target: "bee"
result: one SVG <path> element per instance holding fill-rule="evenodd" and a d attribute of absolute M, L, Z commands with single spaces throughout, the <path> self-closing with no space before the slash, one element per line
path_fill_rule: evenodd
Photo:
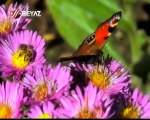
<path fill-rule="evenodd" d="M 19 48 L 21 51 L 20 55 L 18 56 L 22 57 L 20 56 L 24 56 L 24 61 L 30 61 L 31 62 L 33 60 L 34 56 L 34 52 L 33 47 L 25 44 L 21 44 L 19 47 Z"/>

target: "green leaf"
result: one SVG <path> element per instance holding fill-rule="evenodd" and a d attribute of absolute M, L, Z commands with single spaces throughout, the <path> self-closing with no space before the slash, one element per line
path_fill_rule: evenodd
<path fill-rule="evenodd" d="M 79 0 L 50 0 L 52 1 L 47 0 L 46 2 L 51 14 L 52 14 L 59 32 L 66 41 L 69 44 L 76 49 L 78 48 L 78 47 L 88 35 L 94 32 L 98 25 L 107 19 L 111 16 L 116 12 L 121 10 L 121 9 L 118 3 L 118 0 L 112 1 L 114 0 L 81 0 L 83 1 Z M 112 44 L 108 43 L 109 47 L 106 48 L 106 52 L 107 50 L 110 54 L 112 56 L 117 59 L 122 61 L 125 65 L 126 64 L 124 58 L 120 54 L 113 46 Z M 122 26 L 120 27 L 126 30 L 131 29 L 132 31 L 132 23 L 134 22 L 130 22 L 128 17 L 125 17 L 129 15 L 128 14 L 124 16 L 123 17 L 119 24 Z M 122 20 L 122 24 L 121 22 Z"/>
<path fill-rule="evenodd" d="M 138 62 L 142 55 L 142 51 L 143 53 L 142 48 L 142 47 L 144 44 L 148 39 L 144 31 L 140 30 L 142 31 L 138 31 L 134 34 L 129 33 L 130 37 L 129 36 L 130 40 L 131 48 L 133 53 L 132 54 L 132 61 L 133 63 L 132 64 L 136 63 L 137 62 Z"/>

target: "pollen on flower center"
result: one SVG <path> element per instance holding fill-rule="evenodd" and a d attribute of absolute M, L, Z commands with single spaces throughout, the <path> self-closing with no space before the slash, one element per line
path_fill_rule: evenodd
<path fill-rule="evenodd" d="M 10 106 L 9 106 L 6 104 L 1 104 L 0 107 L 0 118 L 11 118 L 12 114 L 12 110 L 11 110 Z"/>
<path fill-rule="evenodd" d="M 96 118 L 96 111 L 92 111 L 90 110 L 86 107 L 82 109 L 76 116 L 76 118 Z"/>
<path fill-rule="evenodd" d="M 37 118 L 43 119 L 44 118 L 50 118 L 52 117 L 48 114 L 45 113 L 41 115 Z"/>
<path fill-rule="evenodd" d="M 101 72 L 97 70 L 92 70 L 94 71 L 90 71 L 88 74 L 89 79 L 92 81 L 93 85 L 94 85 L 102 89 L 107 88 L 108 87 L 110 83 L 109 82 L 108 76 L 105 72 Z"/>
<path fill-rule="evenodd" d="M 121 114 L 121 117 L 124 118 L 135 118 L 133 119 L 138 118 L 139 118 L 139 113 L 137 109 L 132 107 L 128 107 L 124 108 L 124 109 Z"/>
<path fill-rule="evenodd" d="M 35 101 L 41 101 L 46 99 L 48 92 L 48 88 L 46 84 L 45 83 L 40 85 L 39 85 L 34 88 L 34 97 Z"/>
<path fill-rule="evenodd" d="M 8 20 L 4 20 L 0 21 L 0 33 L 9 33 L 12 27 L 12 25 L 10 21 Z"/>
<path fill-rule="evenodd" d="M 33 55 L 33 50 L 31 49 L 25 48 L 27 49 L 21 48 L 19 48 L 18 51 L 15 52 L 12 56 L 12 63 L 14 66 L 15 67 L 21 69 L 25 69 L 30 63 L 32 59 Z"/>

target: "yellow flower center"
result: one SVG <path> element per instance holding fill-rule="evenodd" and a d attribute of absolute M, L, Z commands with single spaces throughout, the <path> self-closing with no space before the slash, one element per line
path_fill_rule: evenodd
<path fill-rule="evenodd" d="M 75 117 L 76 118 L 81 118 L 79 119 L 85 118 L 83 119 L 88 118 L 96 118 L 103 113 L 102 112 L 102 111 L 100 107 L 95 107 L 91 110 L 88 106 L 88 99 L 85 95 L 84 101 L 84 105 L 79 112 Z"/>
<path fill-rule="evenodd" d="M 110 84 L 107 73 L 98 71 L 99 70 L 94 70 L 88 73 L 89 80 L 90 79 L 92 81 L 93 85 L 99 87 L 97 88 L 103 89 L 107 88 Z"/>
<path fill-rule="evenodd" d="M 85 107 L 85 108 L 82 109 L 76 116 L 76 118 L 96 118 L 96 112 L 94 111 L 92 111 Z"/>
<path fill-rule="evenodd" d="M 10 21 L 8 20 L 4 20 L 0 21 L 0 33 L 9 33 L 11 31 L 12 25 Z"/>
<path fill-rule="evenodd" d="M 12 63 L 14 66 L 15 67 L 21 69 L 25 69 L 30 63 L 33 57 L 33 50 L 29 48 L 19 48 L 18 51 L 15 52 L 12 56 Z"/>
<path fill-rule="evenodd" d="M 9 106 L 6 104 L 0 104 L 0 118 L 12 118 L 12 111 L 10 107 L 11 106 Z"/>
<path fill-rule="evenodd" d="M 42 101 L 46 99 L 48 92 L 48 88 L 46 84 L 45 83 L 40 85 L 39 85 L 34 88 L 34 97 L 35 101 Z"/>
<path fill-rule="evenodd" d="M 50 118 L 52 117 L 48 114 L 45 113 L 37 117 L 40 119 L 46 118 Z"/>
<path fill-rule="evenodd" d="M 122 111 L 121 116 L 123 118 L 135 118 L 133 119 L 138 118 L 139 118 L 139 113 L 137 109 L 132 107 L 127 107 Z"/>

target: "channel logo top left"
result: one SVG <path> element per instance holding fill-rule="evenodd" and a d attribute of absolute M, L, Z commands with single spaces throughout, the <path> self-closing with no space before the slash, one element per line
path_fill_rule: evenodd
<path fill-rule="evenodd" d="M 30 17 L 26 16 L 22 16 L 22 11 L 28 11 L 29 9 L 29 8 L 28 4 L 19 4 L 19 6 L 16 2 L 15 4 L 11 4 L 9 5 L 11 6 L 7 7 L 3 5 L 0 5 L 0 17 L 1 15 L 0 20 L 0 38 L 4 39 L 2 41 L 8 36 L 8 34 L 18 31 L 22 30 L 27 28 L 27 26 L 31 21 Z"/>
<path fill-rule="evenodd" d="M 15 9 L 11 11 L 11 17 L 15 19 L 19 18 L 21 15 L 21 11 L 19 9 Z"/>

